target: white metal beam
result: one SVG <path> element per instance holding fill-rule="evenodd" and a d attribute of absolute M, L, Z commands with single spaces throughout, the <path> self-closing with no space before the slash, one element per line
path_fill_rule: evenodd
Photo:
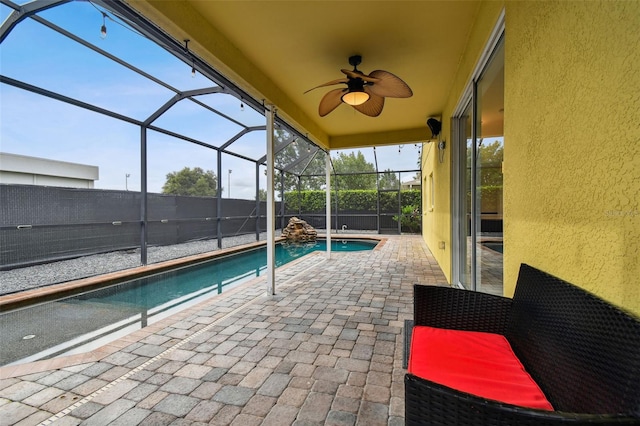
<path fill-rule="evenodd" d="M 330 178 L 331 174 L 331 163 L 330 152 L 331 151 L 327 150 L 326 155 L 326 253 L 327 259 L 331 259 L 331 182 Z"/>
<path fill-rule="evenodd" d="M 266 120 L 266 145 L 267 187 L 267 240 L 266 244 L 267 254 L 267 294 L 271 296 L 275 294 L 275 208 L 274 185 L 275 158 L 274 151 L 274 122 L 276 111 L 275 106 L 271 105 L 267 107 L 265 116 Z"/>

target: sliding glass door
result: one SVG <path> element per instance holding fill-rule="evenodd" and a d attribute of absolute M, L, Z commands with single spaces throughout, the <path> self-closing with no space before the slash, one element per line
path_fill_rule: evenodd
<path fill-rule="evenodd" d="M 454 141 L 456 145 L 454 167 L 454 213 L 455 219 L 454 234 L 454 279 L 459 286 L 469 289 L 501 295 L 503 286 L 503 210 L 502 197 L 503 187 L 502 170 L 504 139 L 503 134 L 504 114 L 504 43 L 502 39 L 497 43 L 489 60 L 479 76 L 474 82 L 468 101 L 461 111 L 454 119 Z"/>

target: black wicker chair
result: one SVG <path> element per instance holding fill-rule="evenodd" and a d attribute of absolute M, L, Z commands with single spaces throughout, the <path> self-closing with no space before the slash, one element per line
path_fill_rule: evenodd
<path fill-rule="evenodd" d="M 640 424 L 640 320 L 575 286 L 523 263 L 513 299 L 445 287 L 414 285 L 414 324 L 461 330 L 492 332 L 504 335 L 510 343 L 516 355 L 554 407 L 555 411 L 536 410 L 493 401 L 462 392 L 407 373 L 405 377 L 405 420 L 407 425 L 481 425 Z M 410 346 L 406 340 L 405 351 Z"/>

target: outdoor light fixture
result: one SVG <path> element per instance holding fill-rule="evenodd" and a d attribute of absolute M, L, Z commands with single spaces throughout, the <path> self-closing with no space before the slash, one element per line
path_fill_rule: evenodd
<path fill-rule="evenodd" d="M 107 31 L 105 19 L 107 15 L 103 12 L 101 12 L 102 14 L 103 21 L 100 32 L 100 37 L 103 39 L 105 39 L 107 35 Z"/>
<path fill-rule="evenodd" d="M 437 138 L 440 133 L 441 129 L 441 122 L 435 118 L 432 117 L 427 119 L 427 125 L 430 129 L 432 133 L 432 137 L 433 139 Z"/>
<path fill-rule="evenodd" d="M 185 52 L 189 54 L 191 56 L 192 62 L 191 77 L 194 78 L 196 77 L 195 58 L 194 60 L 193 56 L 190 54 L 188 44 L 190 40 L 189 39 L 185 39 L 184 41 L 185 45 L 184 50 L 185 48 Z"/>
<path fill-rule="evenodd" d="M 360 105 L 367 101 L 370 97 L 369 94 L 364 91 L 364 81 L 358 77 L 353 79 L 349 79 L 348 84 L 348 92 L 341 97 L 341 100 L 346 103 L 353 106 Z"/>
<path fill-rule="evenodd" d="M 353 106 L 360 105 L 367 101 L 369 99 L 369 95 L 365 92 L 353 91 L 354 92 L 349 92 L 342 96 L 342 101 L 348 104 Z"/>
<path fill-rule="evenodd" d="M 429 117 L 426 122 L 427 125 L 431 131 L 432 135 L 431 140 L 426 142 L 434 142 L 437 138 L 438 160 L 440 163 L 444 163 L 444 158 L 446 146 L 446 141 L 441 139 L 440 135 L 442 128 L 442 124 L 440 120 L 433 117 Z"/>

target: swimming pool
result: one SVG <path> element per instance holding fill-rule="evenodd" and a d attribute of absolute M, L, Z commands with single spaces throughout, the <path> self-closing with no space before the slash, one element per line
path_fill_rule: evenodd
<path fill-rule="evenodd" d="M 502 254 L 504 253 L 504 249 L 503 242 L 501 241 L 488 241 L 486 242 L 482 242 L 482 245 L 488 248 L 489 249 L 499 253 Z"/>
<path fill-rule="evenodd" d="M 186 308 L 265 273 L 266 269 L 266 247 L 262 246 L 183 267 L 72 296 L 15 310 L 0 314 L 0 334 L 2 341 L 0 347 L 0 366 L 51 358 L 58 356 L 86 352 L 174 314 Z M 314 251 L 326 251 L 326 240 L 319 240 L 315 243 L 297 244 L 276 244 L 276 268 Z M 377 240 L 332 240 L 332 251 L 357 251 L 374 249 Z"/>

